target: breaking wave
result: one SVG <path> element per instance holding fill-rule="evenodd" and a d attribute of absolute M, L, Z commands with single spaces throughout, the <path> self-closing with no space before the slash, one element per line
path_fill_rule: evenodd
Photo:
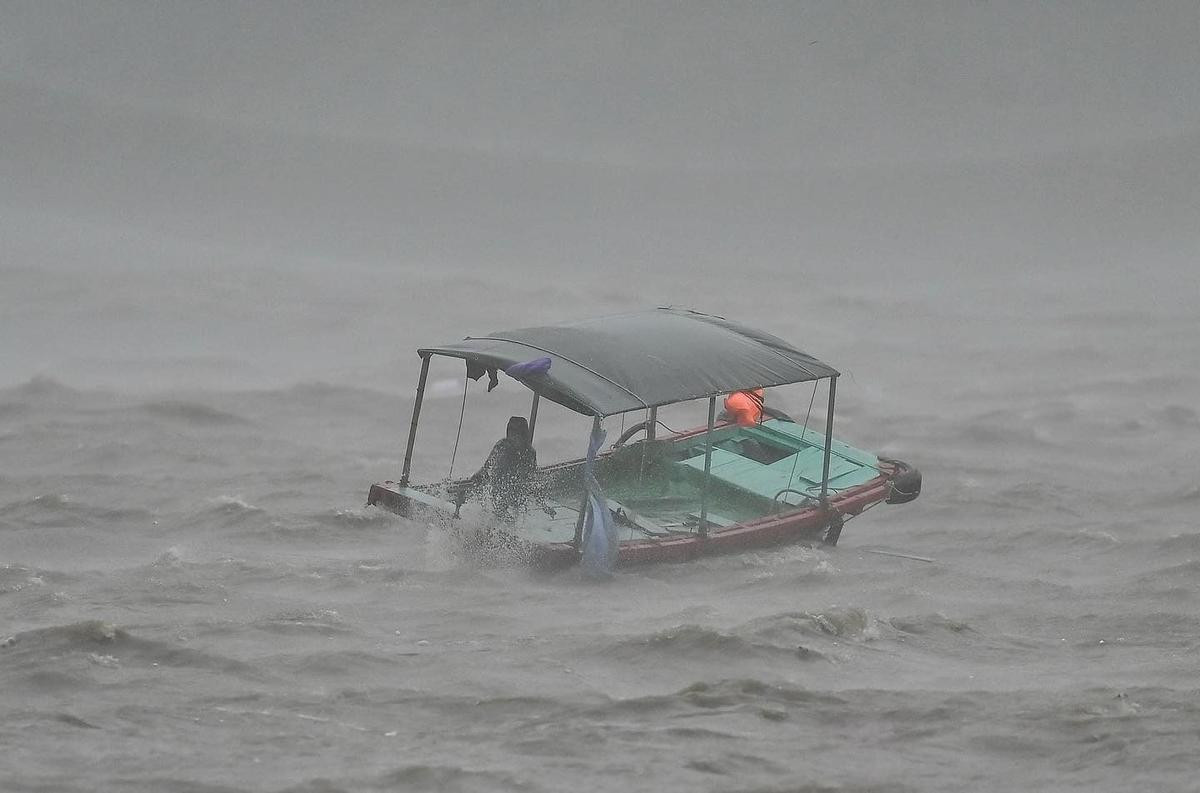
<path fill-rule="evenodd" d="M 139 408 L 143 413 L 155 417 L 191 425 L 216 426 L 248 424 L 248 420 L 229 412 L 223 411 L 201 403 L 178 400 L 162 400 L 143 403 Z"/>
<path fill-rule="evenodd" d="M 142 667 L 159 666 L 196 668 L 240 677 L 257 678 L 262 676 L 253 665 L 172 643 L 141 638 L 110 622 L 102 620 L 88 620 L 74 623 L 30 630 L 12 635 L 0 641 L 0 657 L 5 659 L 6 675 L 57 673 L 72 677 L 71 671 L 78 671 L 71 659 L 75 659 L 95 665 L 113 667 L 131 665 Z"/>
<path fill-rule="evenodd" d="M 69 524 L 89 525 L 93 523 L 150 522 L 154 517 L 153 513 L 146 509 L 138 507 L 103 507 L 82 502 L 65 493 L 49 493 L 0 506 L 0 520 L 13 528 L 48 527 Z"/>

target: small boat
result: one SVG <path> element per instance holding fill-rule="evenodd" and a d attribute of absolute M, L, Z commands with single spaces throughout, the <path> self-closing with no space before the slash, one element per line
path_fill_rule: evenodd
<path fill-rule="evenodd" d="M 541 399 L 593 419 L 588 456 L 536 469 L 546 511 L 530 509 L 475 532 L 476 539 L 502 537 L 507 548 L 519 548 L 523 560 L 542 568 L 558 568 L 586 561 L 590 540 L 607 526 L 611 565 L 685 561 L 704 556 L 798 542 L 837 544 L 846 521 L 881 503 L 902 504 L 920 494 L 921 474 L 908 464 L 864 451 L 832 438 L 838 371 L 776 337 L 720 317 L 678 308 L 660 308 L 563 324 L 503 331 L 442 346 L 418 349 L 421 367 L 401 477 L 372 485 L 367 502 L 410 518 L 439 521 L 457 531 L 468 482 L 464 479 L 414 485 L 409 477 L 431 359 L 445 357 L 465 360 L 468 379 L 489 378 L 489 392 L 503 372 L 533 392 L 527 425 L 532 442 Z M 828 383 L 823 430 L 769 409 L 748 426 L 718 415 L 717 400 L 735 392 L 807 383 Z M 707 422 L 691 429 L 660 433 L 659 407 L 695 401 L 707 402 Z M 608 450 L 600 451 L 605 418 L 639 413 L 642 420 L 629 427 Z"/>

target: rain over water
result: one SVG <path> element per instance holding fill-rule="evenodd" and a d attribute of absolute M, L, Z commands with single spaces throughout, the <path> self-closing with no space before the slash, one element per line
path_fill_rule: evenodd
<path fill-rule="evenodd" d="M 5 2 L 0 13 L 0 738 L 0 789 L 7 791 L 729 791 L 1196 790 L 1200 734 L 1200 312 L 1200 8 L 1194 3 L 429 4 Z M 837 437 L 920 467 L 926 486 L 915 503 L 877 508 L 847 524 L 837 547 L 796 545 L 617 572 L 610 581 L 463 562 L 441 527 L 364 506 L 370 483 L 399 476 L 419 368 L 415 348 L 498 330 L 660 306 L 689 306 L 770 331 L 839 368 Z M 530 399 L 516 382 L 471 390 L 458 443 L 462 366 L 443 360 L 432 367 L 413 468 L 423 482 L 471 471 Z M 590 421 L 543 402 L 536 433 L 539 461 L 580 457 Z M 768 403 L 803 415 L 813 392 L 805 384 L 769 391 Z M 673 413 L 682 424 L 704 424 L 704 403 Z"/>

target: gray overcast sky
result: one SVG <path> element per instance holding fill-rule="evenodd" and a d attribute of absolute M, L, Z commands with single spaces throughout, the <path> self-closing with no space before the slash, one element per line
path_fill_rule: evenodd
<path fill-rule="evenodd" d="M 1186 135 L 1200 128 L 1200 2 L 1177 2 L 715 3 L 446 4 L 249 2 L 58 3 L 5 1 L 0 36 L 0 91 L 43 91 L 155 113 L 199 117 L 224 125 L 285 130 L 291 133 L 376 138 L 394 143 L 514 153 L 525 157 L 672 165 L 815 166 L 999 157 Z"/>

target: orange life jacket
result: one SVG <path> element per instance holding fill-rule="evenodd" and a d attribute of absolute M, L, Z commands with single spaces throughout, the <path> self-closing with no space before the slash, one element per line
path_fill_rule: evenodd
<path fill-rule="evenodd" d="M 765 397 L 762 387 L 747 391 L 739 391 L 729 394 L 724 401 L 724 409 L 739 426 L 752 426 L 761 422 Z"/>

